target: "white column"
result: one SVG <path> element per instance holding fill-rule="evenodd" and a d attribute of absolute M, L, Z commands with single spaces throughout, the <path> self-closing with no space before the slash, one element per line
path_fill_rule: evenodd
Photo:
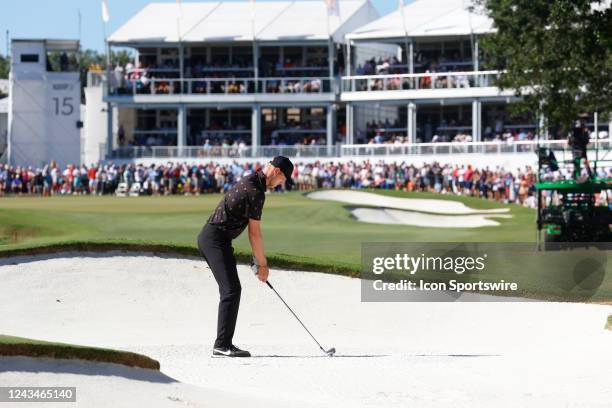
<path fill-rule="evenodd" d="M 182 43 L 179 43 L 179 47 L 178 51 L 179 55 L 179 66 L 180 74 L 179 76 L 181 80 L 181 82 L 184 76 L 184 47 Z M 182 81 L 181 84 L 181 90 L 183 86 L 183 85 Z"/>
<path fill-rule="evenodd" d="M 107 126 L 106 155 L 109 159 L 113 150 L 113 111 L 111 103 L 106 103 L 107 115 Z M 105 38 L 106 46 L 106 58 L 107 66 L 106 75 L 106 89 L 107 95 L 111 95 L 111 67 L 112 63 L 111 58 L 111 51 L 112 49 L 109 42 Z M 10 133 L 10 127 L 9 130 Z"/>
<path fill-rule="evenodd" d="M 252 157 L 256 157 L 256 154 L 258 149 L 260 137 L 261 117 L 261 110 L 259 105 L 255 104 L 252 108 L 252 121 L 251 144 L 251 151 Z"/>
<path fill-rule="evenodd" d="M 346 144 L 354 144 L 354 106 L 349 102 L 346 106 L 346 133 L 347 131 L 346 140 Z"/>
<path fill-rule="evenodd" d="M 113 111 L 111 103 L 107 103 L 107 141 L 106 152 L 107 158 L 110 158 L 113 150 Z"/>
<path fill-rule="evenodd" d="M 408 63 L 409 73 L 412 74 L 414 73 L 414 43 L 412 39 L 411 38 L 409 42 L 408 59 Z"/>
<path fill-rule="evenodd" d="M 478 36 L 476 36 L 474 42 L 474 53 L 473 57 L 474 63 L 474 71 L 478 71 L 479 69 L 479 57 L 478 59 L 479 49 Z"/>
<path fill-rule="evenodd" d="M 410 102 L 407 107 L 407 134 L 409 143 L 416 143 L 416 104 Z"/>
<path fill-rule="evenodd" d="M 329 79 L 333 78 L 334 74 L 333 72 L 334 64 L 334 48 L 332 38 L 331 40 L 331 36 L 328 42 L 328 49 L 329 75 Z M 330 87 L 331 89 L 331 85 L 330 83 Z"/>
<path fill-rule="evenodd" d="M 177 147 L 181 148 L 185 146 L 187 141 L 186 135 L 187 133 L 187 117 L 186 108 L 184 104 L 183 104 L 178 107 L 177 112 Z"/>
<path fill-rule="evenodd" d="M 326 130 L 327 148 L 328 155 L 331 155 L 333 144 L 334 127 L 335 111 L 333 108 L 333 103 L 327 106 Z"/>
<path fill-rule="evenodd" d="M 259 75 L 259 69 L 258 65 L 259 57 L 259 48 L 256 42 L 254 40 L 253 42 L 253 64 L 254 70 L 253 72 L 255 80 L 254 88 L 255 92 L 259 91 L 258 79 Z"/>
<path fill-rule="evenodd" d="M 481 102 L 477 99 L 472 102 L 472 138 L 474 142 L 481 142 Z"/>
<path fill-rule="evenodd" d="M 349 39 L 347 42 L 346 48 L 347 52 L 346 65 L 346 74 L 344 75 L 350 76 L 352 75 L 351 68 L 351 51 L 352 53 L 351 46 L 351 42 Z"/>

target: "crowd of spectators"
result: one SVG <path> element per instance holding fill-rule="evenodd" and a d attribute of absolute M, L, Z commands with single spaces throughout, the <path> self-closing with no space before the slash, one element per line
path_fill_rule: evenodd
<path fill-rule="evenodd" d="M 444 119 L 436 126 L 429 121 L 417 127 L 416 143 L 454 142 L 463 143 L 473 141 L 471 130 L 471 124 L 452 120 L 447 123 Z M 366 121 L 366 144 L 396 144 L 409 143 L 406 126 L 401 124 L 398 119 L 392 120 Z M 534 132 L 525 127 L 517 126 L 504 126 L 503 121 L 497 120 L 493 123 L 484 126 L 483 141 L 493 141 L 510 143 L 514 141 L 525 141 L 534 140 L 535 136 Z"/>
<path fill-rule="evenodd" d="M 355 85 L 359 91 L 375 91 L 392 90 L 425 89 L 458 88 L 469 88 L 475 86 L 475 77 L 459 72 L 445 70 L 435 71 L 427 70 L 419 76 L 411 77 L 392 76 L 387 78 L 359 79 L 355 79 Z M 480 86 L 489 86 L 488 77 L 484 75 L 478 77 Z"/>
<path fill-rule="evenodd" d="M 269 145 L 317 145 L 326 144 L 326 133 L 325 129 L 310 121 L 299 122 L 293 119 L 290 119 L 281 126 L 264 127 L 264 133 L 269 135 Z M 264 140 L 267 139 L 264 135 Z"/>
<path fill-rule="evenodd" d="M 319 134 L 312 133 L 314 134 L 304 134 L 284 136 L 277 137 L 270 140 L 270 145 L 275 146 L 291 146 L 295 147 L 306 146 L 326 146 L 326 137 Z"/>
<path fill-rule="evenodd" d="M 388 57 L 384 57 L 379 56 L 377 60 L 376 56 L 371 58 L 356 66 L 355 75 L 378 75 L 395 74 L 408 73 L 407 65 L 400 62 L 396 56 Z"/>
<path fill-rule="evenodd" d="M 402 77 L 398 74 L 409 74 L 409 65 L 405 62 L 400 61 L 396 56 L 373 57 L 358 65 L 355 70 L 355 75 L 367 76 L 374 75 L 399 75 L 396 77 L 364 79 L 354 81 L 357 90 L 365 91 L 398 90 L 402 89 L 457 88 L 469 88 L 475 86 L 488 86 L 489 79 L 485 76 L 479 77 L 477 85 L 474 77 L 467 76 L 462 72 L 473 71 L 473 61 L 468 57 L 461 57 L 457 51 L 450 55 L 442 54 L 428 56 L 421 52 L 416 52 L 413 66 L 413 74 L 421 74 L 413 78 Z"/>
<path fill-rule="evenodd" d="M 329 76 L 329 65 L 327 60 L 325 57 L 311 58 L 304 63 L 299 62 L 295 59 L 289 58 L 282 60 L 280 58 L 261 58 L 259 62 L 259 70 L 262 77 L 313 77 L 320 76 L 322 77 Z"/>
<path fill-rule="evenodd" d="M 262 164 L 257 162 L 242 164 L 235 162 L 226 165 L 211 161 L 205 164 L 193 164 L 174 162 L 147 165 L 139 164 L 103 164 L 59 167 L 54 162 L 42 168 L 0 166 L 0 195 L 99 195 L 114 194 L 122 184 L 124 191 L 134 190 L 141 195 L 168 195 L 172 194 L 193 195 L 226 191 L 242 177 L 261 168 Z M 320 188 L 373 188 L 428 192 L 478 197 L 505 203 L 514 203 L 531 207 L 535 207 L 535 192 L 536 170 L 531 167 L 511 169 L 485 167 L 480 169 L 470 165 L 451 165 L 434 162 L 417 165 L 406 162 L 363 161 L 335 162 L 331 161 L 297 162 L 294 169 L 293 177 L 296 182 L 294 189 L 305 190 Z M 552 180 L 571 178 L 569 171 L 544 173 L 542 177 Z M 598 170 L 600 177 L 612 177 L 612 168 Z"/>
<path fill-rule="evenodd" d="M 444 54 L 434 55 L 427 55 L 422 52 L 416 52 L 414 57 L 413 68 L 413 73 L 464 71 L 469 71 L 473 69 L 473 62 L 471 57 L 461 57 L 459 53 L 455 52 L 451 55 Z M 400 61 L 396 55 L 388 55 L 369 58 L 355 68 L 355 75 L 378 75 L 401 74 L 409 73 L 409 66 L 407 62 Z"/>
<path fill-rule="evenodd" d="M 231 123 L 226 120 L 211 120 L 208 126 L 204 125 L 204 121 L 193 120 L 190 125 L 191 129 L 191 133 L 187 141 L 189 145 L 202 146 L 207 144 L 212 145 L 221 145 L 225 143 L 231 144 L 236 143 L 241 143 L 250 144 L 251 130 L 245 123 L 240 121 Z"/>
<path fill-rule="evenodd" d="M 183 77 L 187 81 L 180 82 L 180 69 L 177 58 L 165 58 L 160 65 L 146 59 L 115 66 L 112 77 L 112 88 L 119 94 L 141 93 L 146 94 L 163 94 L 187 92 L 192 93 L 250 93 L 255 91 L 255 84 L 251 79 L 255 76 L 252 58 L 250 55 L 233 55 L 231 64 L 228 57 L 218 57 L 206 62 L 204 57 L 186 58 Z M 259 65 L 260 91 L 271 93 L 298 93 L 319 92 L 325 89 L 322 78 L 327 78 L 329 67 L 325 58 L 311 58 L 304 67 L 297 63 L 290 58 L 275 63 L 261 58 Z M 277 78 L 288 78 L 282 82 Z M 291 77 L 300 77 L 292 81 Z M 265 78 L 274 78 L 264 81 Z"/>

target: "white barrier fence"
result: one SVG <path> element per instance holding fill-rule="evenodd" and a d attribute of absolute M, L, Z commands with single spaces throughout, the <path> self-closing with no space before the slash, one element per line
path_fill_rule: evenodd
<path fill-rule="evenodd" d="M 254 148 L 247 146 L 243 147 L 235 146 L 212 146 L 208 147 L 196 146 L 186 146 L 182 147 L 170 146 L 141 146 L 123 147 L 114 150 L 108 159 L 133 159 L 150 158 L 169 159 L 173 158 L 188 159 L 213 158 L 238 158 L 261 157 L 272 157 L 278 155 L 290 157 L 338 157 L 340 153 L 339 145 L 333 146 L 322 145 L 294 146 L 281 146 L 272 145 L 268 146 L 258 146 Z"/>
<path fill-rule="evenodd" d="M 254 94 L 319 93 L 330 92 L 334 90 L 332 86 L 333 79 L 326 77 L 278 77 L 256 78 L 154 78 L 118 81 L 113 82 L 110 91 L 111 95 L 139 95 L 143 94 L 162 95 L 189 94 L 187 95 L 208 94 Z"/>
<path fill-rule="evenodd" d="M 522 141 L 502 142 L 497 141 L 485 142 L 464 142 L 401 144 L 377 144 L 341 145 L 341 156 L 381 156 L 404 155 L 441 155 L 464 154 L 494 154 L 509 153 L 513 154 L 530 153 L 535 153 L 539 142 L 532 141 Z M 541 140 L 538 146 L 547 147 L 557 150 L 570 150 L 565 140 Z M 597 143 L 601 149 L 608 150 L 612 148 L 612 140 L 607 139 L 603 140 L 592 140 L 590 147 Z"/>
<path fill-rule="evenodd" d="M 242 77 L 213 78 L 209 77 L 197 78 L 170 78 L 148 77 L 141 79 L 127 80 L 112 76 L 110 95 L 167 94 L 249 94 L 284 93 L 312 93 L 335 92 L 338 83 L 337 79 L 323 76 L 315 77 L 268 77 L 262 78 Z M 361 92 L 407 90 L 474 88 L 495 86 L 502 72 L 495 70 L 481 71 L 434 72 L 428 73 L 404 74 L 363 75 L 344 76 L 339 80 L 342 92 Z M 88 86 L 99 86 L 105 82 L 106 74 L 98 72 L 88 72 Z"/>
<path fill-rule="evenodd" d="M 324 145 L 292 145 L 286 146 L 270 145 L 253 147 L 215 146 L 206 147 L 198 146 L 187 146 L 183 147 L 169 146 L 138 146 L 124 147 L 114 150 L 108 159 L 138 159 L 143 158 L 158 159 L 239 158 L 262 157 L 272 157 L 278 155 L 300 158 L 312 158 L 366 157 L 403 156 L 454 155 L 458 154 L 481 155 L 510 154 L 522 155 L 527 154 L 535 154 L 538 145 L 537 141 L 515 141 L 510 143 L 506 142 L 485 142 L 396 144 Z M 565 140 L 539 141 L 539 146 L 561 151 L 571 151 Z M 601 151 L 607 151 L 612 150 L 612 139 L 592 140 L 590 146 L 598 145 Z"/>
<path fill-rule="evenodd" d="M 495 70 L 489 71 L 442 72 L 411 74 L 360 75 L 342 77 L 342 92 L 363 92 L 382 91 L 405 90 L 440 89 L 487 87 L 495 86 L 500 76 L 500 72 Z"/>

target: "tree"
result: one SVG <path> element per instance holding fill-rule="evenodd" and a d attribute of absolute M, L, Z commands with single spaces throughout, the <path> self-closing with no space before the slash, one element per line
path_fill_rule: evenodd
<path fill-rule="evenodd" d="M 10 57 L 0 55 L 0 79 L 8 79 L 8 75 L 10 70 Z"/>
<path fill-rule="evenodd" d="M 104 71 L 106 70 L 106 53 L 98 53 L 97 51 L 90 49 L 80 51 L 79 62 L 79 67 L 81 86 L 82 90 L 87 84 L 87 74 L 92 67 L 96 66 L 100 68 Z M 128 50 L 111 51 L 111 65 L 116 65 L 118 64 L 124 66 L 134 58 Z M 81 97 L 84 98 L 84 93 Z"/>
<path fill-rule="evenodd" d="M 90 49 L 85 49 L 80 52 L 79 57 L 79 68 L 81 88 L 84 88 L 87 84 L 87 72 L 94 66 L 98 66 L 102 68 L 102 70 L 106 70 L 106 54 Z M 117 51 L 113 51 L 111 55 L 112 64 L 118 64 L 124 66 L 133 59 L 132 54 L 126 49 L 122 49 Z M 10 70 L 10 58 L 0 55 L 0 79 L 8 79 L 8 75 Z M 49 55 L 50 60 L 57 65 L 59 60 L 59 53 L 53 53 Z"/>
<path fill-rule="evenodd" d="M 499 87 L 515 89 L 517 94 L 523 100 L 514 106 L 516 110 L 544 115 L 550 126 L 567 130 L 580 113 L 612 113 L 612 16 L 611 9 L 605 0 L 476 0 L 477 5 L 484 6 L 485 12 L 493 21 L 496 32 L 483 38 L 482 45 L 488 66 L 505 70 L 500 79 Z"/>

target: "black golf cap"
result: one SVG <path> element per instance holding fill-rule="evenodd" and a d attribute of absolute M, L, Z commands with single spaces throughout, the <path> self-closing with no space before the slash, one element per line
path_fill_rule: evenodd
<path fill-rule="evenodd" d="M 274 166 L 280 168 L 283 174 L 285 175 L 288 185 L 294 185 L 293 181 L 291 177 L 293 170 L 294 166 L 292 162 L 288 158 L 284 156 L 275 156 L 270 163 Z"/>

